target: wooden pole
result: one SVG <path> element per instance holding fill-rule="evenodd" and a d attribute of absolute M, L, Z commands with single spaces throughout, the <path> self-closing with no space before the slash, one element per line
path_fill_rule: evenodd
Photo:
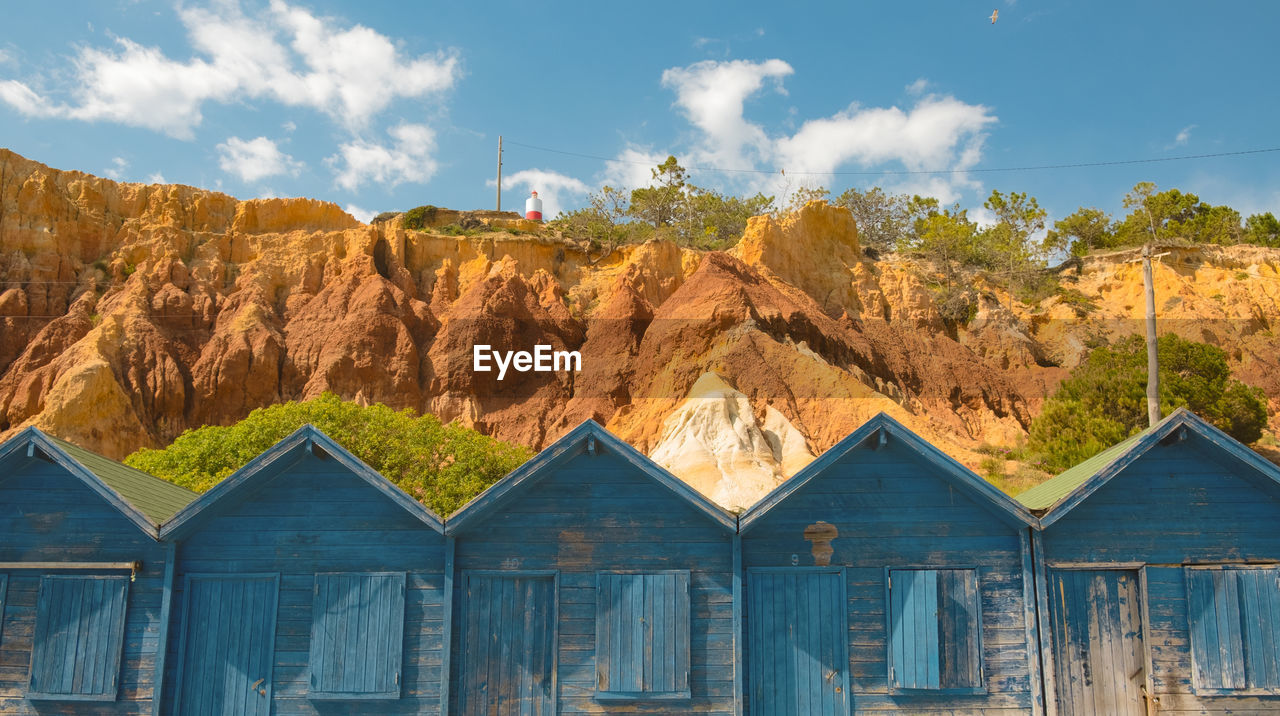
<path fill-rule="evenodd" d="M 1153 253 L 1151 242 L 1143 247 L 1143 268 L 1146 308 L 1147 377 L 1147 401 L 1149 425 L 1153 426 L 1161 420 L 1159 399 L 1158 352 L 1158 345 L 1156 327 L 1156 314 L 1152 265 L 1151 261 Z"/>
<path fill-rule="evenodd" d="M 503 139 L 500 134 L 499 139 L 498 153 L 497 174 L 497 211 L 501 212 L 502 168 L 502 149 Z"/>

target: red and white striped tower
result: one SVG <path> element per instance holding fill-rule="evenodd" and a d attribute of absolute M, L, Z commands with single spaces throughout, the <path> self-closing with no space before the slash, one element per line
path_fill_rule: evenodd
<path fill-rule="evenodd" d="M 526 200 L 525 209 L 525 219 L 533 221 L 542 221 L 542 201 L 538 196 L 536 191 L 532 191 L 530 197 Z"/>

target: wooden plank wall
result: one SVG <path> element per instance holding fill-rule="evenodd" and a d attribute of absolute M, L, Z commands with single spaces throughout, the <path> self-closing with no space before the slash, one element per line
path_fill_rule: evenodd
<path fill-rule="evenodd" d="M 614 456 L 603 454 L 579 456 L 484 517 L 483 522 L 457 538 L 455 562 L 459 590 L 466 570 L 556 571 L 559 579 L 558 668 L 559 713 L 681 713 L 732 714 L 734 709 L 734 665 L 732 579 L 732 535 L 668 490 Z M 605 703 L 596 701 L 596 588 L 598 571 L 690 569 L 690 604 L 692 614 L 690 700 Z M 454 626 L 454 703 L 460 684 L 459 628 Z M 454 610 L 455 626 L 465 620 L 466 601 L 459 595 Z"/>
<path fill-rule="evenodd" d="M 852 707 L 856 713 L 899 711 L 914 713 L 1031 713 L 1034 686 L 1029 662 L 1020 531 L 1000 521 L 990 510 L 961 493 L 909 449 L 891 439 L 878 451 L 860 446 L 776 507 L 742 537 L 744 567 L 815 566 L 814 545 L 804 537 L 805 529 L 821 519 L 835 526 L 839 534 L 832 542 L 831 566 L 845 566 Z M 983 652 L 988 693 L 982 695 L 909 693 L 890 694 L 888 678 L 886 614 L 886 571 L 888 567 L 978 568 L 983 618 Z M 750 631 L 751 614 L 746 613 L 746 631 Z"/>
<path fill-rule="evenodd" d="M 1280 561 L 1280 503 L 1274 490 L 1240 476 L 1247 468 L 1212 456 L 1218 451 L 1194 435 L 1183 442 L 1152 449 L 1042 533 L 1046 560 L 1098 563 L 1147 563 L 1145 570 L 1148 619 L 1146 641 L 1152 664 L 1153 687 L 1162 713 L 1247 711 L 1255 709 L 1280 711 L 1280 697 L 1193 695 L 1186 587 L 1183 563 L 1219 564 L 1258 561 Z"/>
<path fill-rule="evenodd" d="M 280 590 L 274 649 L 273 714 L 358 713 L 401 714 L 439 714 L 443 597 L 444 537 L 335 462 L 307 455 L 240 504 L 227 506 L 178 544 L 168 668 L 167 685 L 176 684 L 182 615 L 184 575 L 194 573 L 280 574 Z M 407 572 L 406 584 L 402 698 L 395 700 L 356 702 L 313 702 L 308 698 L 310 639 L 316 572 Z M 172 687 L 165 690 L 166 713 L 174 713 Z"/>
<path fill-rule="evenodd" d="M 150 714 L 152 705 L 153 673 L 158 639 L 166 550 L 79 480 L 57 465 L 31 458 L 0 478 L 0 561 L 70 561 L 109 562 L 142 561 L 143 567 L 129 587 L 118 701 L 107 703 L 48 702 L 36 705 L 24 699 L 27 688 L 41 572 L 24 570 L 8 572 L 8 585 L 0 631 L 0 714 L 96 713 L 101 714 Z M 113 571 L 102 574 L 121 575 L 129 572 Z M 95 573 L 77 570 L 78 575 Z"/>

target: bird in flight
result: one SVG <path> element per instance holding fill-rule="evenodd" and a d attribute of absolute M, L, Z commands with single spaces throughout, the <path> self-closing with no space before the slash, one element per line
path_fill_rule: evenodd
<path fill-rule="evenodd" d="M 990 19 L 991 24 L 995 24 L 998 18 L 998 9 L 993 9 L 993 11 L 989 19 Z"/>

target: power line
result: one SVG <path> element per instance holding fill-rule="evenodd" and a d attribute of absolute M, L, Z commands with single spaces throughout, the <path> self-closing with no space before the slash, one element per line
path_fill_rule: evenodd
<path fill-rule="evenodd" d="M 1071 163 L 988 168 L 913 170 L 839 171 L 824 172 L 791 170 L 790 174 L 806 176 L 864 176 L 921 175 L 972 173 L 988 173 L 1071 169 L 1144 164 L 1263 154 L 1280 152 L 1280 147 L 1179 156 Z M 544 152 L 597 160 L 607 162 L 652 167 L 653 163 L 648 161 L 628 160 L 538 146 L 507 139 L 505 143 Z M 689 166 L 690 171 L 729 173 L 767 174 L 788 173 L 785 167 L 775 170 L 718 167 L 703 165 Z"/>

